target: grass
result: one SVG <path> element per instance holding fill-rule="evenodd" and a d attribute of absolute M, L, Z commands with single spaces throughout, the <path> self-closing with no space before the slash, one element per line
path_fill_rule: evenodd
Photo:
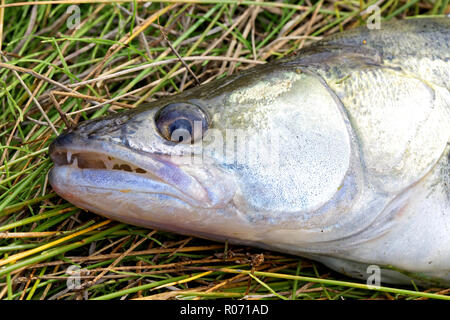
<path fill-rule="evenodd" d="M 359 14 L 377 1 L 301 1 L 267 3 L 252 1 L 200 1 L 188 3 L 181 1 L 153 2 L 149 7 L 140 1 L 79 1 L 80 28 L 70 29 L 66 23 L 71 17 L 66 13 L 71 1 L 20 2 L 2 1 L 5 7 L 0 10 L 2 28 L 0 82 L 0 298 L 27 300 L 50 299 L 306 299 L 389 299 L 400 300 L 423 299 L 450 299 L 449 288 L 418 289 L 412 282 L 411 286 L 370 288 L 366 284 L 336 273 L 317 263 L 301 258 L 246 247 L 232 246 L 160 231 L 154 231 L 110 221 L 75 207 L 56 195 L 48 184 L 47 174 L 52 165 L 47 156 L 49 142 L 68 125 L 128 108 L 188 89 L 196 85 L 196 79 L 204 83 L 261 63 L 283 57 L 324 36 L 363 24 L 369 15 Z M 427 1 L 388 0 L 379 2 L 381 15 L 385 19 L 448 14 L 450 10 L 447 0 Z M 69 266 L 77 266 L 81 289 L 68 291 L 67 284 L 72 278 Z M 168 42 L 185 61 L 180 62 Z"/>

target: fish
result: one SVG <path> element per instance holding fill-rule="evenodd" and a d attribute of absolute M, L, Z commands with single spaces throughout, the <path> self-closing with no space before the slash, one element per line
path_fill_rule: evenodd
<path fill-rule="evenodd" d="M 245 245 L 305 257 L 321 263 L 347 276 L 368 281 L 377 269 L 381 283 L 449 286 L 450 279 L 450 18 L 423 18 L 381 23 L 379 30 L 363 26 L 325 37 L 291 56 L 265 63 L 126 111 L 82 122 L 77 127 L 66 130 L 51 143 L 49 153 L 54 165 L 49 174 L 49 182 L 58 195 L 75 205 L 111 219 L 130 224 L 234 244 Z"/>

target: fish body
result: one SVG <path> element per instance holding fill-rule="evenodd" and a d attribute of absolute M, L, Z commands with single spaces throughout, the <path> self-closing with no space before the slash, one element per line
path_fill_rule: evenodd
<path fill-rule="evenodd" d="M 434 18 L 382 23 L 380 31 L 362 27 L 326 38 L 301 51 L 295 56 L 261 65 L 131 110 L 85 122 L 59 136 L 50 146 L 50 155 L 55 165 L 50 174 L 50 183 L 59 195 L 78 206 L 119 221 L 221 241 L 254 246 L 307 257 L 321 262 L 338 271 L 357 278 L 370 277 L 369 266 L 376 265 L 381 269 L 381 281 L 389 283 L 410 283 L 411 279 L 421 285 L 450 285 L 450 18 Z"/>

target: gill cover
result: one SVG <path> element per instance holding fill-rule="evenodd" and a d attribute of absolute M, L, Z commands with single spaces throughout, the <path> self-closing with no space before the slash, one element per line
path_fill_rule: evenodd
<path fill-rule="evenodd" d="M 338 101 L 318 76 L 290 68 L 283 68 L 270 72 L 264 73 L 244 86 L 232 92 L 224 98 L 223 108 L 212 115 L 213 125 L 223 130 L 234 129 L 237 141 L 244 134 L 246 144 L 234 148 L 238 156 L 245 152 L 248 156 L 242 164 L 238 161 L 222 166 L 233 171 L 238 178 L 241 194 L 234 199 L 238 208 L 247 214 L 267 212 L 266 217 L 276 219 L 277 214 L 310 212 L 319 208 L 332 199 L 341 187 L 350 165 L 351 147 L 349 129 L 345 114 L 341 109 Z M 245 133 L 238 133 L 240 128 L 246 128 Z M 228 138 L 225 143 L 233 141 Z M 218 153 L 211 152 L 213 157 Z M 221 157 L 216 155 L 219 162 Z"/>

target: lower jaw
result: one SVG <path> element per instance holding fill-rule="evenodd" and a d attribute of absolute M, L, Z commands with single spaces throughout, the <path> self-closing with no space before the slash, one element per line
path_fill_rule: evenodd
<path fill-rule="evenodd" d="M 81 169 L 70 166 L 57 166 L 52 168 L 49 174 L 49 181 L 53 188 L 60 196 L 73 203 L 89 202 L 94 204 L 98 201 L 103 201 L 107 195 L 114 198 L 110 200 L 113 205 L 114 199 L 121 199 L 125 202 L 127 198 L 131 198 L 138 196 L 143 199 L 161 196 L 175 201 L 184 203 L 192 207 L 202 208 L 202 202 L 192 198 L 175 188 L 163 182 L 151 180 L 142 175 L 120 171 L 116 171 L 112 172 L 107 170 L 91 169 Z"/>

